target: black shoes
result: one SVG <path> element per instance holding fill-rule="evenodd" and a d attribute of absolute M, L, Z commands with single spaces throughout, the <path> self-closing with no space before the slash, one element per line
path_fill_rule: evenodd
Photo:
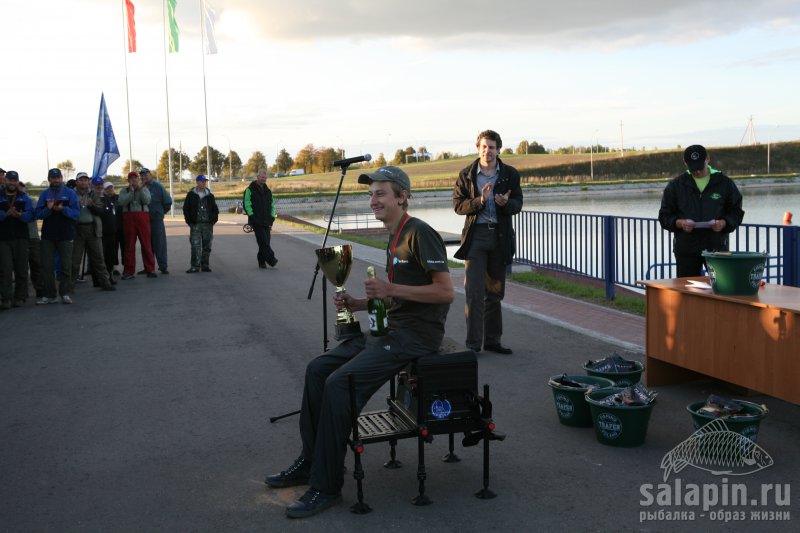
<path fill-rule="evenodd" d="M 264 483 L 273 488 L 283 488 L 308 484 L 311 470 L 311 462 L 299 456 L 290 467 L 278 474 L 267 476 Z"/>
<path fill-rule="evenodd" d="M 286 515 L 291 518 L 303 518 L 315 515 L 341 502 L 342 500 L 341 494 L 325 494 L 314 488 L 310 488 L 298 501 L 290 505 L 286 509 Z"/>
<path fill-rule="evenodd" d="M 146 276 L 148 277 L 146 278 L 157 278 L 157 274 L 154 272 L 147 272 Z"/>
<path fill-rule="evenodd" d="M 102 290 L 105 291 L 116 291 L 117 289 L 113 285 L 109 284 L 110 285 L 104 286 L 103 285 Z"/>
<path fill-rule="evenodd" d="M 167 275 L 169 274 L 169 272 L 167 268 L 160 268 L 159 270 L 162 274 Z"/>
<path fill-rule="evenodd" d="M 201 269 L 202 272 L 212 272 L 212 270 L 207 266 L 202 266 Z"/>
<path fill-rule="evenodd" d="M 278 262 L 277 258 L 273 257 L 272 259 L 267 261 L 267 262 L 271 267 L 275 267 Z"/>
<path fill-rule="evenodd" d="M 137 275 L 142 275 L 147 274 L 147 271 L 144 269 L 143 269 L 139 271 L 138 270 Z"/>
<path fill-rule="evenodd" d="M 187 273 L 195 273 L 199 272 L 199 269 L 195 267 L 192 267 L 185 272 Z"/>
<path fill-rule="evenodd" d="M 500 344 L 494 344 L 490 345 L 484 345 L 484 350 L 498 353 L 503 354 L 511 354 L 513 353 L 512 349 L 505 347 Z"/>
<path fill-rule="evenodd" d="M 267 267 L 266 263 L 259 263 L 259 268 L 264 269 L 268 268 Z"/>

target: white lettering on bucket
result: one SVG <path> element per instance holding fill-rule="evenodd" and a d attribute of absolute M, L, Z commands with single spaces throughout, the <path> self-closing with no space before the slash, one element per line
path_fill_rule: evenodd
<path fill-rule="evenodd" d="M 607 439 L 612 440 L 618 438 L 621 434 L 623 427 L 621 420 L 613 414 L 607 413 L 600 413 L 597 418 L 597 426 L 603 436 Z"/>

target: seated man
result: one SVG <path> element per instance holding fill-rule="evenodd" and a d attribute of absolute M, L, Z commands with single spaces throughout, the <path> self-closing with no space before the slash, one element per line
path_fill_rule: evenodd
<path fill-rule="evenodd" d="M 410 361 L 437 351 L 443 338 L 446 318 L 454 296 L 445 247 L 439 234 L 424 222 L 406 214 L 411 191 L 409 178 L 400 168 L 389 166 L 359 177 L 359 183 L 369 184 L 370 206 L 375 216 L 390 232 L 386 269 L 389 281 L 375 278 L 365 280 L 366 299 L 356 299 L 345 293 L 333 298 L 337 309 L 348 308 L 352 311 L 366 311 L 368 298 L 382 298 L 386 303 L 389 325 L 388 334 L 382 337 L 360 336 L 346 340 L 333 349 L 312 360 L 307 366 L 300 419 L 300 433 L 303 445 L 301 454 L 288 469 L 266 478 L 266 484 L 274 488 L 310 484 L 309 490 L 298 501 L 287 507 L 286 514 L 294 519 L 311 516 L 341 501 L 345 450 L 351 427 L 348 375 L 355 375 L 357 407 L 359 413 L 370 397 Z"/>

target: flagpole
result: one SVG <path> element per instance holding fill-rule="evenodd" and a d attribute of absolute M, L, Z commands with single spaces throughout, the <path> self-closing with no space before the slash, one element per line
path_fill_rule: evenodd
<path fill-rule="evenodd" d="M 201 49 L 203 78 L 204 100 L 205 121 L 206 137 L 207 173 L 210 184 L 211 182 L 211 162 L 209 140 L 208 120 L 207 111 L 206 73 L 205 72 L 205 54 L 204 45 L 206 38 L 204 10 L 205 5 L 203 0 L 200 11 L 201 21 Z"/>
<path fill-rule="evenodd" d="M 127 119 L 127 126 L 129 138 L 129 171 L 134 169 L 131 168 L 133 159 L 132 154 L 132 142 L 131 135 L 130 114 L 129 97 L 127 60 L 128 48 L 128 43 L 127 45 L 128 38 L 126 30 L 126 19 L 127 21 L 125 0 L 121 0 L 123 33 L 123 42 L 124 46 L 123 49 L 125 72 L 126 103 Z"/>
<path fill-rule="evenodd" d="M 168 79 L 167 62 L 167 32 L 166 25 L 167 17 L 166 0 L 162 0 L 162 8 L 164 35 L 164 56 L 165 86 L 166 111 L 168 146 L 168 171 L 170 196 L 174 198 L 173 182 L 172 161 L 171 134 L 170 126 L 169 107 Z M 170 208 L 171 217 L 175 217 L 174 201 Z M 156 164 L 160 163 L 157 160 Z"/>

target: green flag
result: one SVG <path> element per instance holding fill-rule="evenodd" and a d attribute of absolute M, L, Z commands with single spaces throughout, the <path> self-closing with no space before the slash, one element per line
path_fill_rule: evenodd
<path fill-rule="evenodd" d="M 169 49 L 170 53 L 177 52 L 179 51 L 179 29 L 175 17 L 175 12 L 177 0 L 168 0 L 168 11 L 170 31 L 169 40 Z"/>

